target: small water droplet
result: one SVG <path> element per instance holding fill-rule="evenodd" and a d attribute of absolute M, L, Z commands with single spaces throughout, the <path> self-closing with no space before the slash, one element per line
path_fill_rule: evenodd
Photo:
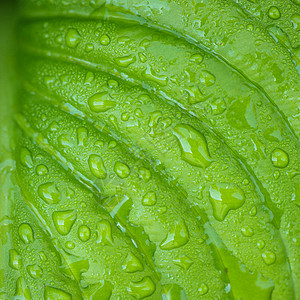
<path fill-rule="evenodd" d="M 262 253 L 262 257 L 264 262 L 268 265 L 270 265 L 274 263 L 276 259 L 276 254 L 274 252 L 270 251 L 264 251 L 266 252 Z"/>
<path fill-rule="evenodd" d="M 107 245 L 112 246 L 113 244 L 112 230 L 111 225 L 109 221 L 104 219 L 97 223 L 97 227 L 96 229 L 98 237 L 97 242 L 103 245 Z"/>
<path fill-rule="evenodd" d="M 117 81 L 113 79 L 109 79 L 107 83 L 109 88 L 113 89 L 118 87 L 119 85 L 118 81 Z"/>
<path fill-rule="evenodd" d="M 9 266 L 14 269 L 19 270 L 22 265 L 22 261 L 21 257 L 18 252 L 14 249 L 10 249 L 9 252 Z"/>
<path fill-rule="evenodd" d="M 242 234 L 246 237 L 250 237 L 253 236 L 254 233 L 252 228 L 250 226 L 246 226 L 241 229 Z"/>
<path fill-rule="evenodd" d="M 26 223 L 24 223 L 20 225 L 18 230 L 19 234 L 20 237 L 25 244 L 28 244 L 33 242 L 34 240 L 34 236 L 33 231 L 30 225 Z"/>
<path fill-rule="evenodd" d="M 36 171 L 37 175 L 42 176 L 48 174 L 48 170 L 47 166 L 46 166 L 42 164 L 41 164 L 36 167 Z"/>
<path fill-rule="evenodd" d="M 156 288 L 155 284 L 150 277 L 146 276 L 141 280 L 137 282 L 131 282 L 127 290 L 130 295 L 138 299 L 143 299 L 143 298 L 151 296 L 154 292 Z"/>
<path fill-rule="evenodd" d="M 212 115 L 219 115 L 223 113 L 226 109 L 227 108 L 226 103 L 223 99 L 217 99 L 215 100 L 211 103 Z"/>
<path fill-rule="evenodd" d="M 135 62 L 136 62 L 136 57 L 133 55 L 129 55 L 125 56 L 116 58 L 115 59 L 116 64 L 122 67 L 127 67 Z"/>
<path fill-rule="evenodd" d="M 91 43 L 87 43 L 85 46 L 85 50 L 86 52 L 90 52 L 94 50 L 94 45 Z"/>
<path fill-rule="evenodd" d="M 100 43 L 105 46 L 108 45 L 109 45 L 110 41 L 110 39 L 108 35 L 105 34 L 101 36 L 100 39 Z"/>
<path fill-rule="evenodd" d="M 95 76 L 94 73 L 89 71 L 88 73 L 87 71 L 84 82 L 86 84 L 91 84 L 94 80 Z"/>
<path fill-rule="evenodd" d="M 277 170 L 275 171 L 274 171 L 273 175 L 274 179 L 276 179 L 277 180 L 280 176 L 280 172 L 281 171 Z"/>
<path fill-rule="evenodd" d="M 260 250 L 264 248 L 265 246 L 265 242 L 263 240 L 259 240 L 257 243 L 258 250 L 259 248 Z"/>
<path fill-rule="evenodd" d="M 182 256 L 178 258 L 173 260 L 174 264 L 179 266 L 185 270 L 186 271 L 188 270 L 193 263 L 193 262 L 189 257 L 184 255 L 185 256 Z"/>
<path fill-rule="evenodd" d="M 91 232 L 89 227 L 85 225 L 83 225 L 79 227 L 78 232 L 78 236 L 81 241 L 85 242 L 89 240 L 90 238 Z"/>
<path fill-rule="evenodd" d="M 79 33 L 76 29 L 72 28 L 70 29 L 69 29 L 67 33 L 65 39 L 66 37 L 66 43 L 68 47 L 72 48 L 76 48 L 80 42 L 81 41 L 81 37 Z"/>
<path fill-rule="evenodd" d="M 76 211 L 72 210 L 67 210 L 65 211 L 57 211 L 53 212 L 52 217 L 53 222 L 56 229 L 61 235 L 68 235 L 77 217 L 77 215 Z"/>
<path fill-rule="evenodd" d="M 153 191 L 146 193 L 144 197 L 143 196 L 142 204 L 145 206 L 151 206 L 155 205 L 157 201 L 155 192 L 151 192 Z"/>
<path fill-rule="evenodd" d="M 98 155 L 93 154 L 89 156 L 88 163 L 92 174 L 96 177 L 100 179 L 105 179 L 107 175 L 103 160 L 102 159 L 99 155 Z"/>
<path fill-rule="evenodd" d="M 147 61 L 147 56 L 143 53 L 139 52 L 138 55 L 141 62 L 144 63 Z"/>
<path fill-rule="evenodd" d="M 256 206 L 253 206 L 249 212 L 249 215 L 252 216 L 256 216 L 257 212 L 257 210 Z"/>
<path fill-rule="evenodd" d="M 77 127 L 77 142 L 78 146 L 85 146 L 87 142 L 88 138 L 88 133 L 87 128 L 83 127 L 79 127 L 78 129 Z"/>
<path fill-rule="evenodd" d="M 43 272 L 42 268 L 40 266 L 36 265 L 28 265 L 26 269 L 27 269 L 28 274 L 34 279 L 40 278 L 42 276 Z"/>
<path fill-rule="evenodd" d="M 200 294 L 201 295 L 205 295 L 208 291 L 208 286 L 207 285 L 203 283 L 204 284 L 201 284 L 199 289 L 198 290 Z"/>
<path fill-rule="evenodd" d="M 193 62 L 194 62 L 198 64 L 201 64 L 203 60 L 203 56 L 200 54 L 193 54 L 192 56 L 191 54 L 190 61 Z"/>
<path fill-rule="evenodd" d="M 56 299 L 63 300 L 72 300 L 72 295 L 67 292 L 63 291 L 63 290 L 48 286 L 45 287 L 44 295 L 44 299 L 49 300 L 58 300 Z"/>
<path fill-rule="evenodd" d="M 144 269 L 142 264 L 140 260 L 131 252 L 129 252 L 127 256 L 123 265 L 122 264 L 122 268 L 125 272 L 132 273 L 139 271 L 141 271 Z"/>
<path fill-rule="evenodd" d="M 201 71 L 199 78 L 200 78 L 200 82 L 204 84 L 205 86 L 209 87 L 215 84 L 216 79 L 214 75 L 207 71 Z"/>
<path fill-rule="evenodd" d="M 119 176 L 118 177 L 122 178 L 126 178 L 130 175 L 130 171 L 129 167 L 125 164 L 120 162 L 116 162 L 114 168 L 115 173 Z"/>
<path fill-rule="evenodd" d="M 184 220 L 180 220 L 182 221 L 176 221 L 175 225 L 174 225 L 160 245 L 161 250 L 169 250 L 173 249 L 178 248 L 186 244 L 189 240 L 189 233 L 185 223 Z"/>
<path fill-rule="evenodd" d="M 33 166 L 33 162 L 31 152 L 26 148 L 22 148 L 20 154 L 20 160 L 22 164 L 23 165 L 27 167 L 28 168 L 32 168 Z"/>
<path fill-rule="evenodd" d="M 279 148 L 277 148 L 272 152 L 271 156 L 271 160 L 274 166 L 280 168 L 285 168 L 289 163 L 289 157 L 287 153 L 283 150 Z"/>
<path fill-rule="evenodd" d="M 72 143 L 68 135 L 64 134 L 63 134 L 59 136 L 58 139 L 58 143 L 61 148 L 68 147 L 72 147 Z"/>
<path fill-rule="evenodd" d="M 245 201 L 245 197 L 244 193 L 240 188 L 233 184 L 221 183 L 211 184 L 209 191 L 210 195 L 210 200 L 213 208 L 213 212 L 215 219 L 219 221 L 223 221 L 230 210 L 234 210 L 239 208 L 243 205 Z"/>
<path fill-rule="evenodd" d="M 112 100 L 108 93 L 109 92 L 101 92 L 95 94 L 91 97 L 88 99 L 88 103 L 91 110 L 92 111 L 97 113 L 101 112 L 105 112 L 115 107 L 116 106 L 116 102 Z"/>
<path fill-rule="evenodd" d="M 275 6 L 271 6 L 268 11 L 268 15 L 270 18 L 275 20 L 280 18 L 281 15 L 279 9 Z"/>
<path fill-rule="evenodd" d="M 71 250 L 75 248 L 75 246 L 74 242 L 70 241 L 68 241 L 65 243 L 65 247 L 70 250 Z"/>
<path fill-rule="evenodd" d="M 140 169 L 139 167 L 138 173 L 139 171 L 139 176 L 143 181 L 148 182 L 150 180 L 151 176 L 151 174 L 150 170 L 147 169 L 143 167 L 141 167 Z"/>
<path fill-rule="evenodd" d="M 293 23 L 293 28 L 296 30 L 300 30 L 300 15 L 296 13 L 292 15 L 291 19 L 292 25 Z"/>
<path fill-rule="evenodd" d="M 57 189 L 55 183 L 51 182 L 47 182 L 49 183 L 41 184 L 38 188 L 38 194 L 42 200 L 43 200 L 48 204 L 57 204 L 59 201 L 60 193 Z"/>
<path fill-rule="evenodd" d="M 185 161 L 194 166 L 205 168 L 211 164 L 211 160 L 206 140 L 203 134 L 202 134 L 189 125 L 184 124 L 180 124 L 175 126 L 174 133 L 178 140 L 180 146 L 181 152 L 181 158 Z"/>
<path fill-rule="evenodd" d="M 204 95 L 203 94 L 197 85 L 193 85 L 185 89 L 185 90 L 188 94 L 188 99 L 189 103 L 193 105 L 193 104 L 197 104 L 197 103 L 205 101 Z"/>

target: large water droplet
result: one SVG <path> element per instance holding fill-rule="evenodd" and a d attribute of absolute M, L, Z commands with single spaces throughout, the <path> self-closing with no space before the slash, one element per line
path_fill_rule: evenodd
<path fill-rule="evenodd" d="M 15 297 L 12 298 L 14 299 L 31 300 L 33 300 L 32 299 L 31 295 L 30 290 L 27 285 L 25 281 L 22 277 L 19 277 L 16 283 L 16 288 Z"/>
<path fill-rule="evenodd" d="M 184 291 L 179 285 L 175 284 L 168 284 L 163 286 L 163 290 L 162 297 L 163 300 L 186 300 L 187 298 L 187 297 Z"/>
<path fill-rule="evenodd" d="M 143 299 L 143 298 L 151 296 L 154 292 L 156 288 L 155 284 L 149 276 L 145 277 L 140 281 L 136 282 L 131 282 L 129 287 L 127 289 L 129 294 L 134 297 L 138 299 Z"/>
<path fill-rule="evenodd" d="M 22 260 L 21 257 L 18 252 L 14 249 L 10 249 L 9 252 L 9 266 L 14 269 L 19 270 L 22 264 Z"/>
<path fill-rule="evenodd" d="M 184 124 L 180 124 L 174 127 L 174 133 L 177 138 L 178 139 L 181 151 L 181 158 L 190 164 L 196 166 L 204 168 L 209 166 L 211 162 L 210 154 L 209 153 L 207 143 L 205 137 L 199 132 L 189 125 Z"/>
<path fill-rule="evenodd" d="M 212 115 L 217 115 L 221 114 L 225 111 L 227 106 L 226 105 L 226 101 L 225 103 L 224 99 L 217 99 L 215 100 L 211 103 Z"/>
<path fill-rule="evenodd" d="M 287 166 L 289 163 L 289 157 L 287 153 L 283 150 L 279 148 L 277 148 L 272 152 L 271 156 L 271 160 L 274 166 L 279 168 L 283 168 Z"/>
<path fill-rule="evenodd" d="M 60 198 L 60 193 L 57 189 L 55 183 L 49 182 L 44 184 L 43 184 L 38 187 L 38 194 L 42 200 L 43 200 L 48 204 L 56 204 L 60 201 L 59 196 Z"/>
<path fill-rule="evenodd" d="M 72 300 L 72 295 L 67 292 L 63 291 L 63 290 L 48 286 L 45 287 L 44 295 L 44 299 L 47 300 Z"/>
<path fill-rule="evenodd" d="M 143 196 L 142 204 L 145 206 L 152 206 L 156 204 L 156 200 L 157 201 L 155 192 L 151 192 L 153 191 L 146 193 L 144 197 Z"/>
<path fill-rule="evenodd" d="M 188 99 L 190 104 L 197 104 L 197 103 L 205 101 L 206 98 L 204 97 L 203 93 L 202 93 L 197 85 L 196 85 L 189 87 L 185 89 L 188 94 Z"/>
<path fill-rule="evenodd" d="M 89 156 L 88 163 L 92 174 L 96 177 L 100 179 L 105 179 L 107 175 L 103 160 L 102 159 L 99 155 L 98 155 L 93 154 Z"/>
<path fill-rule="evenodd" d="M 189 233 L 185 223 L 184 220 L 180 220 L 182 221 L 176 221 L 175 225 L 174 225 L 160 245 L 161 250 L 169 250 L 173 249 L 178 248 L 186 244 L 189 240 Z"/>
<path fill-rule="evenodd" d="M 81 241 L 85 242 L 89 240 L 90 238 L 91 232 L 89 227 L 85 225 L 83 225 L 79 227 L 78 232 L 78 236 Z"/>
<path fill-rule="evenodd" d="M 57 231 L 62 235 L 67 235 L 70 231 L 77 217 L 77 215 L 76 211 L 72 210 L 67 210 L 65 211 L 57 211 L 53 212 L 52 217 L 54 225 Z"/>
<path fill-rule="evenodd" d="M 132 273 L 139 271 L 141 271 L 144 269 L 142 264 L 140 260 L 131 252 L 129 252 L 123 265 L 122 264 L 122 268 L 125 272 Z"/>
<path fill-rule="evenodd" d="M 127 56 L 119 57 L 115 59 L 116 64 L 122 67 L 127 67 L 136 61 L 136 57 L 133 55 L 129 55 Z"/>
<path fill-rule="evenodd" d="M 130 172 L 130 171 L 129 167 L 125 164 L 120 162 L 116 162 L 114 168 L 115 173 L 121 178 L 127 178 L 129 176 Z"/>
<path fill-rule="evenodd" d="M 108 245 L 112 246 L 113 245 L 112 228 L 110 222 L 107 220 L 101 220 L 101 221 L 97 223 L 97 227 L 96 229 L 98 237 L 97 242 L 97 243 L 101 243 L 103 245 Z"/>
<path fill-rule="evenodd" d="M 178 258 L 173 260 L 174 264 L 179 266 L 185 270 L 187 271 L 193 263 L 193 261 L 187 256 L 184 255 Z"/>
<path fill-rule="evenodd" d="M 20 225 L 18 230 L 19 234 L 20 237 L 22 241 L 26 244 L 32 243 L 34 240 L 34 239 L 33 231 L 30 225 L 26 223 L 24 223 Z"/>
<path fill-rule="evenodd" d="M 268 15 L 270 18 L 275 20 L 280 18 L 281 15 L 279 9 L 275 6 L 271 6 L 268 11 Z"/>
<path fill-rule="evenodd" d="M 216 80 L 215 76 L 209 72 L 207 71 L 201 71 L 199 78 L 200 77 L 201 84 L 202 83 L 206 86 L 208 87 L 214 85 L 214 84 Z"/>
<path fill-rule="evenodd" d="M 28 265 L 26 269 L 27 269 L 28 274 L 34 279 L 40 278 L 42 276 L 43 272 L 43 271 L 40 266 L 39 266 L 35 264 L 36 265 Z"/>
<path fill-rule="evenodd" d="M 273 264 L 276 260 L 276 254 L 274 252 L 270 251 L 264 251 L 266 252 L 262 253 L 262 257 L 264 262 L 268 265 L 269 265 Z"/>
<path fill-rule="evenodd" d="M 109 92 L 102 92 L 94 94 L 92 97 L 89 98 L 88 103 L 90 108 L 93 112 L 97 112 L 97 113 L 101 112 L 105 112 L 115 107 L 116 106 L 116 102 L 112 100 L 108 93 Z"/>
<path fill-rule="evenodd" d="M 29 168 L 32 168 L 33 166 L 33 162 L 31 152 L 26 148 L 22 148 L 20 154 L 20 160 L 22 164 L 23 165 Z"/>
<path fill-rule="evenodd" d="M 66 43 L 68 47 L 73 48 L 77 47 L 81 40 L 81 37 L 77 30 L 73 28 L 72 28 L 70 29 L 69 29 L 66 35 Z"/>
<path fill-rule="evenodd" d="M 217 184 L 212 184 L 209 191 L 210 195 L 210 200 L 213 208 L 213 212 L 215 219 L 219 221 L 223 221 L 230 210 L 237 209 L 243 205 L 245 201 L 245 197 L 244 193 L 240 188 L 233 184 L 221 183 L 215 183 Z"/>

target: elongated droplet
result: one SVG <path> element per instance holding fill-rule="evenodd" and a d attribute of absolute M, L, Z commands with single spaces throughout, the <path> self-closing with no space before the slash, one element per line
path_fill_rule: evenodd
<path fill-rule="evenodd" d="M 49 182 L 44 184 L 43 184 L 38 187 L 38 194 L 41 198 L 43 200 L 48 204 L 57 204 L 59 201 L 60 193 L 57 189 L 55 183 Z"/>
<path fill-rule="evenodd" d="M 72 48 L 76 48 L 80 42 L 81 41 L 81 37 L 77 30 L 73 28 L 69 29 L 66 35 L 66 43 L 68 47 Z"/>
<path fill-rule="evenodd" d="M 285 168 L 289 163 L 289 157 L 287 153 L 283 150 L 279 148 L 277 148 L 272 152 L 271 157 L 271 159 L 274 166 L 280 168 Z"/>
<path fill-rule="evenodd" d="M 93 112 L 97 112 L 97 113 L 101 112 L 105 112 L 115 107 L 116 106 L 116 102 L 112 100 L 108 93 L 106 92 L 100 92 L 102 93 L 97 93 L 93 95 L 93 96 L 89 98 L 88 103 L 90 108 Z"/>
<path fill-rule="evenodd" d="M 119 177 L 122 178 L 127 178 L 129 176 L 130 172 L 130 171 L 129 167 L 125 164 L 120 162 L 116 162 L 114 168 L 114 170 Z"/>
<path fill-rule="evenodd" d="M 127 67 L 136 61 L 136 57 L 133 55 L 130 55 L 121 57 L 115 59 L 115 61 L 119 66 L 123 67 Z"/>
<path fill-rule="evenodd" d="M 189 233 L 185 223 L 182 219 L 181 221 L 177 221 L 160 245 L 161 250 L 169 250 L 173 249 L 178 248 L 186 244 L 189 240 Z"/>
<path fill-rule="evenodd" d="M 90 238 L 91 232 L 89 227 L 85 225 L 83 225 L 79 227 L 78 232 L 78 236 L 81 241 L 85 242 L 89 240 Z"/>
<path fill-rule="evenodd" d="M 19 270 L 22 264 L 22 260 L 21 257 L 18 252 L 14 249 L 10 249 L 9 252 L 9 266 L 14 269 Z"/>
<path fill-rule="evenodd" d="M 100 220 L 102 221 L 98 222 L 96 231 L 98 236 L 97 243 L 99 243 L 103 245 L 108 245 L 112 246 L 113 245 L 112 228 L 110 222 L 107 220 Z"/>
<path fill-rule="evenodd" d="M 62 235 L 67 235 L 70 231 L 77 217 L 77 215 L 76 211 L 72 210 L 67 210 L 65 211 L 59 211 L 53 212 L 52 217 L 54 225 L 57 231 Z"/>
<path fill-rule="evenodd" d="M 122 264 L 122 268 L 125 272 L 132 273 L 139 271 L 141 271 L 144 269 L 142 264 L 140 260 L 131 252 L 129 252 L 123 265 Z"/>
<path fill-rule="evenodd" d="M 54 288 L 55 287 L 46 286 L 45 288 L 44 295 L 44 299 L 47 300 L 72 300 L 72 295 L 60 289 Z"/>
<path fill-rule="evenodd" d="M 26 244 L 32 243 L 34 239 L 33 231 L 30 225 L 26 223 L 24 223 L 20 225 L 18 230 L 19 234 L 20 237 L 22 241 Z"/>
<path fill-rule="evenodd" d="M 211 164 L 211 160 L 206 140 L 204 136 L 199 132 L 192 127 L 188 125 L 184 124 L 178 124 L 174 129 L 174 133 L 178 140 L 180 146 L 182 159 L 194 166 L 202 167 L 203 168 L 207 167 Z"/>
<path fill-rule="evenodd" d="M 219 221 L 223 221 L 230 210 L 237 209 L 243 205 L 245 201 L 245 197 L 244 193 L 240 188 L 233 184 L 221 183 L 215 183 L 217 184 L 212 184 L 209 191 L 210 195 L 210 199 L 213 209 L 215 219 Z"/>
<path fill-rule="evenodd" d="M 132 296 L 138 299 L 143 299 L 143 298 L 151 296 L 154 292 L 156 288 L 155 284 L 149 276 L 145 277 L 140 281 L 136 282 L 131 282 L 129 287 L 127 289 L 128 293 Z"/>
<path fill-rule="evenodd" d="M 20 160 L 22 164 L 23 165 L 27 167 L 28 168 L 32 168 L 33 166 L 33 162 L 31 152 L 26 148 L 22 148 L 20 154 Z"/>
<path fill-rule="evenodd" d="M 193 261 L 188 257 L 184 255 L 185 256 L 182 256 L 178 258 L 173 260 L 174 264 L 179 266 L 185 270 L 187 271 L 193 263 Z"/>
<path fill-rule="evenodd" d="M 88 138 L 88 132 L 86 128 L 84 127 L 79 127 L 77 130 L 77 142 L 78 146 L 85 146 L 87 142 Z"/>
<path fill-rule="evenodd" d="M 99 155 L 92 154 L 91 156 L 90 154 L 88 161 L 91 172 L 94 176 L 100 179 L 105 179 L 107 175 L 103 160 L 102 159 Z"/>
<path fill-rule="evenodd" d="M 19 277 L 16 284 L 16 287 L 15 298 L 13 299 L 17 299 L 30 300 L 32 299 L 30 291 L 25 281 L 22 277 Z"/>

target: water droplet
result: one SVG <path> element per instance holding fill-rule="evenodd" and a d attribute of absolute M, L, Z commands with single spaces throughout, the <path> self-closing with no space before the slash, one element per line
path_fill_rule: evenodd
<path fill-rule="evenodd" d="M 184 255 L 185 256 L 182 256 L 178 258 L 173 260 L 174 264 L 179 266 L 185 270 L 186 271 L 188 270 L 193 263 L 193 261 L 188 257 Z"/>
<path fill-rule="evenodd" d="M 116 102 L 112 100 L 108 93 L 109 92 L 100 92 L 102 93 L 97 93 L 88 99 L 88 103 L 91 110 L 92 111 L 97 113 L 101 112 L 105 112 L 115 107 L 116 106 Z"/>
<path fill-rule="evenodd" d="M 155 284 L 149 276 L 145 277 L 140 281 L 136 282 L 131 282 L 127 290 L 130 295 L 138 299 L 143 299 L 143 298 L 151 296 L 154 292 L 156 288 Z"/>
<path fill-rule="evenodd" d="M 166 284 L 168 285 L 163 285 L 163 287 L 162 300 L 175 300 L 175 299 L 179 300 L 183 300 L 187 299 L 187 297 L 184 291 L 179 285 L 175 284 Z"/>
<path fill-rule="evenodd" d="M 200 78 L 200 82 L 204 84 L 204 85 L 208 87 L 214 85 L 214 84 L 216 80 L 215 76 L 209 72 L 207 71 L 201 71 L 199 78 Z"/>
<path fill-rule="evenodd" d="M 189 240 L 189 233 L 185 223 L 184 220 L 180 220 L 182 221 L 176 221 L 175 225 L 174 225 L 160 245 L 161 250 L 169 250 L 173 249 L 178 248 L 186 244 Z"/>
<path fill-rule="evenodd" d="M 300 15 L 296 13 L 292 15 L 291 19 L 292 25 L 293 23 L 293 28 L 296 30 L 300 30 Z"/>
<path fill-rule="evenodd" d="M 85 50 L 86 52 L 90 52 L 94 50 L 94 45 L 91 43 L 87 43 L 85 46 Z"/>
<path fill-rule="evenodd" d="M 285 168 L 289 163 L 289 157 L 287 153 L 284 150 L 277 148 L 272 152 L 271 156 L 271 160 L 274 166 L 280 168 Z"/>
<path fill-rule="evenodd" d="M 94 80 L 95 76 L 94 73 L 89 71 L 88 73 L 87 71 L 84 82 L 86 84 L 91 84 Z"/>
<path fill-rule="evenodd" d="M 143 181 L 148 182 L 150 180 L 151 176 L 151 172 L 147 169 L 143 167 L 141 167 L 138 172 L 139 172 L 139 176 Z"/>
<path fill-rule="evenodd" d="M 130 172 L 130 171 L 129 167 L 125 164 L 120 162 L 116 162 L 114 168 L 115 173 L 119 176 L 117 177 L 123 178 L 127 178 L 129 176 Z"/>
<path fill-rule="evenodd" d="M 55 183 L 49 182 L 44 184 L 43 184 L 38 187 L 38 194 L 42 200 L 43 200 L 48 204 L 57 204 L 59 201 L 60 193 L 57 189 Z"/>
<path fill-rule="evenodd" d="M 118 87 L 119 83 L 115 80 L 113 79 L 109 79 L 107 83 L 109 88 L 113 89 Z"/>
<path fill-rule="evenodd" d="M 212 115 L 219 115 L 223 113 L 226 109 L 227 108 L 226 103 L 223 99 L 217 99 L 213 101 L 212 100 L 211 107 L 212 111 Z"/>
<path fill-rule="evenodd" d="M 72 295 L 60 289 L 54 288 L 55 287 L 46 286 L 45 288 L 44 295 L 44 299 L 47 300 L 58 300 L 56 299 L 63 300 L 72 300 Z"/>
<path fill-rule="evenodd" d="M 119 57 L 115 59 L 116 64 L 122 67 L 127 67 L 133 63 L 136 62 L 136 57 L 133 55 L 126 55 L 128 56 Z"/>
<path fill-rule="evenodd" d="M 76 48 L 80 42 L 81 41 L 81 37 L 79 33 L 76 29 L 72 28 L 70 29 L 69 29 L 66 35 L 66 43 L 68 47 L 72 48 Z"/>
<path fill-rule="evenodd" d="M 264 248 L 265 244 L 266 243 L 262 240 L 259 240 L 257 243 L 258 250 L 259 248 L 260 250 Z"/>
<path fill-rule="evenodd" d="M 19 270 L 22 264 L 22 260 L 21 257 L 18 252 L 14 249 L 10 249 L 9 252 L 9 266 L 14 269 Z"/>
<path fill-rule="evenodd" d="M 257 212 L 257 210 L 256 206 L 253 206 L 249 212 L 249 215 L 252 216 L 256 216 Z"/>
<path fill-rule="evenodd" d="M 190 61 L 193 62 L 198 63 L 196 64 L 201 64 L 203 60 L 203 56 L 200 54 L 194 54 L 190 57 Z"/>
<path fill-rule="evenodd" d="M 243 205 L 245 201 L 245 197 L 244 193 L 240 188 L 233 184 L 221 183 L 211 184 L 209 192 L 210 194 L 210 200 L 213 208 L 213 212 L 215 219 L 219 221 L 223 221 L 230 210 L 238 209 Z"/>
<path fill-rule="evenodd" d="M 33 231 L 30 225 L 26 223 L 24 223 L 20 225 L 18 230 L 19 234 L 20 237 L 25 244 L 28 244 L 33 242 L 34 240 L 34 236 Z"/>
<path fill-rule="evenodd" d="M 205 99 L 202 93 L 197 85 L 194 85 L 185 89 L 188 94 L 188 100 L 190 104 L 197 104 L 197 103 L 205 101 Z"/>
<path fill-rule="evenodd" d="M 275 6 L 271 6 L 268 11 L 268 15 L 270 18 L 275 20 L 280 18 L 281 15 L 279 9 Z"/>
<path fill-rule="evenodd" d="M 23 165 L 27 167 L 28 168 L 32 168 L 33 166 L 33 162 L 31 152 L 26 148 L 22 148 L 20 154 L 20 160 L 22 164 Z"/>
<path fill-rule="evenodd" d="M 36 167 L 36 171 L 37 175 L 42 176 L 48 174 L 48 170 L 47 166 L 46 166 L 42 164 L 41 164 Z"/>
<path fill-rule="evenodd" d="M 92 174 L 96 177 L 100 179 L 105 179 L 107 175 L 103 160 L 102 159 L 99 155 L 98 155 L 93 154 L 89 156 L 88 163 Z"/>
<path fill-rule="evenodd" d="M 147 61 L 147 56 L 143 53 L 139 52 L 138 55 L 141 62 L 144 63 Z"/>
<path fill-rule="evenodd" d="M 190 164 L 196 166 L 204 168 L 210 166 L 211 160 L 206 140 L 203 134 L 202 134 L 189 125 L 184 124 L 180 124 L 175 126 L 174 133 L 177 138 L 178 139 L 181 151 L 181 158 Z"/>
<path fill-rule="evenodd" d="M 57 211 L 53 212 L 52 217 L 54 225 L 57 231 L 62 235 L 67 235 L 70 231 L 77 217 L 77 215 L 76 211 L 72 210 L 67 210 L 65 211 Z"/>
<path fill-rule="evenodd" d="M 125 272 L 132 273 L 139 271 L 141 271 L 144 269 L 142 264 L 140 260 L 131 252 L 129 252 L 127 256 L 123 265 L 122 264 L 122 268 Z"/>
<path fill-rule="evenodd" d="M 274 179 L 276 179 L 277 180 L 280 176 L 280 172 L 281 171 L 277 170 L 275 171 L 274 171 L 273 175 Z"/>
<path fill-rule="evenodd" d="M 87 142 L 88 138 L 88 132 L 86 128 L 84 127 L 81 127 L 77 128 L 77 142 L 78 146 L 85 146 Z"/>
<path fill-rule="evenodd" d="M 90 238 L 91 232 L 89 227 L 85 225 L 83 225 L 79 227 L 78 232 L 78 236 L 81 241 L 85 242 L 89 240 Z"/>
<path fill-rule="evenodd" d="M 162 86 L 166 86 L 168 82 L 168 77 L 165 75 L 157 75 L 153 69 L 149 67 L 147 67 L 147 68 L 142 74 L 142 75 L 144 78 L 154 82 Z"/>
<path fill-rule="evenodd" d="M 254 233 L 252 228 L 250 226 L 246 226 L 242 228 L 241 231 L 244 236 L 249 237 L 253 236 Z"/>
<path fill-rule="evenodd" d="M 58 143 L 61 148 L 68 147 L 72 147 L 72 143 L 69 136 L 65 134 L 63 134 L 59 136 L 58 139 Z"/>
<path fill-rule="evenodd" d="M 75 243 L 71 241 L 67 241 L 65 244 L 65 246 L 66 248 L 71 250 L 75 248 Z"/>
<path fill-rule="evenodd" d="M 97 242 L 97 243 L 101 243 L 103 245 L 107 245 L 112 246 L 113 244 L 112 230 L 110 222 L 107 220 L 101 220 L 101 221 L 97 223 L 97 227 L 96 229 L 98 237 Z"/>
<path fill-rule="evenodd" d="M 100 39 L 100 43 L 105 46 L 109 44 L 110 42 L 110 38 L 105 34 L 101 36 Z"/>
<path fill-rule="evenodd" d="M 262 253 L 262 257 L 264 262 L 268 265 L 270 265 L 274 263 L 276 259 L 276 254 L 271 251 L 264 251 L 266 252 Z"/>
<path fill-rule="evenodd" d="M 46 255 L 45 255 L 44 251 L 40 251 L 39 254 L 39 256 L 42 261 L 46 261 L 47 259 Z"/>
<path fill-rule="evenodd" d="M 31 295 L 30 290 L 27 285 L 25 281 L 22 277 L 19 277 L 16 283 L 16 288 L 15 297 L 12 298 L 15 299 L 30 300 L 32 299 Z"/>
<path fill-rule="evenodd" d="M 142 203 L 145 206 L 151 206 L 155 205 L 157 201 L 155 192 L 148 192 L 148 194 L 147 192 L 143 198 Z"/>
<path fill-rule="evenodd" d="M 208 286 L 207 285 L 203 283 L 204 284 L 201 284 L 199 289 L 198 290 L 200 294 L 201 295 L 205 295 L 208 291 Z"/>
<path fill-rule="evenodd" d="M 28 265 L 26 269 L 27 269 L 28 274 L 34 279 L 40 278 L 42 276 L 43 272 L 43 271 L 40 266 L 36 265 Z"/>

